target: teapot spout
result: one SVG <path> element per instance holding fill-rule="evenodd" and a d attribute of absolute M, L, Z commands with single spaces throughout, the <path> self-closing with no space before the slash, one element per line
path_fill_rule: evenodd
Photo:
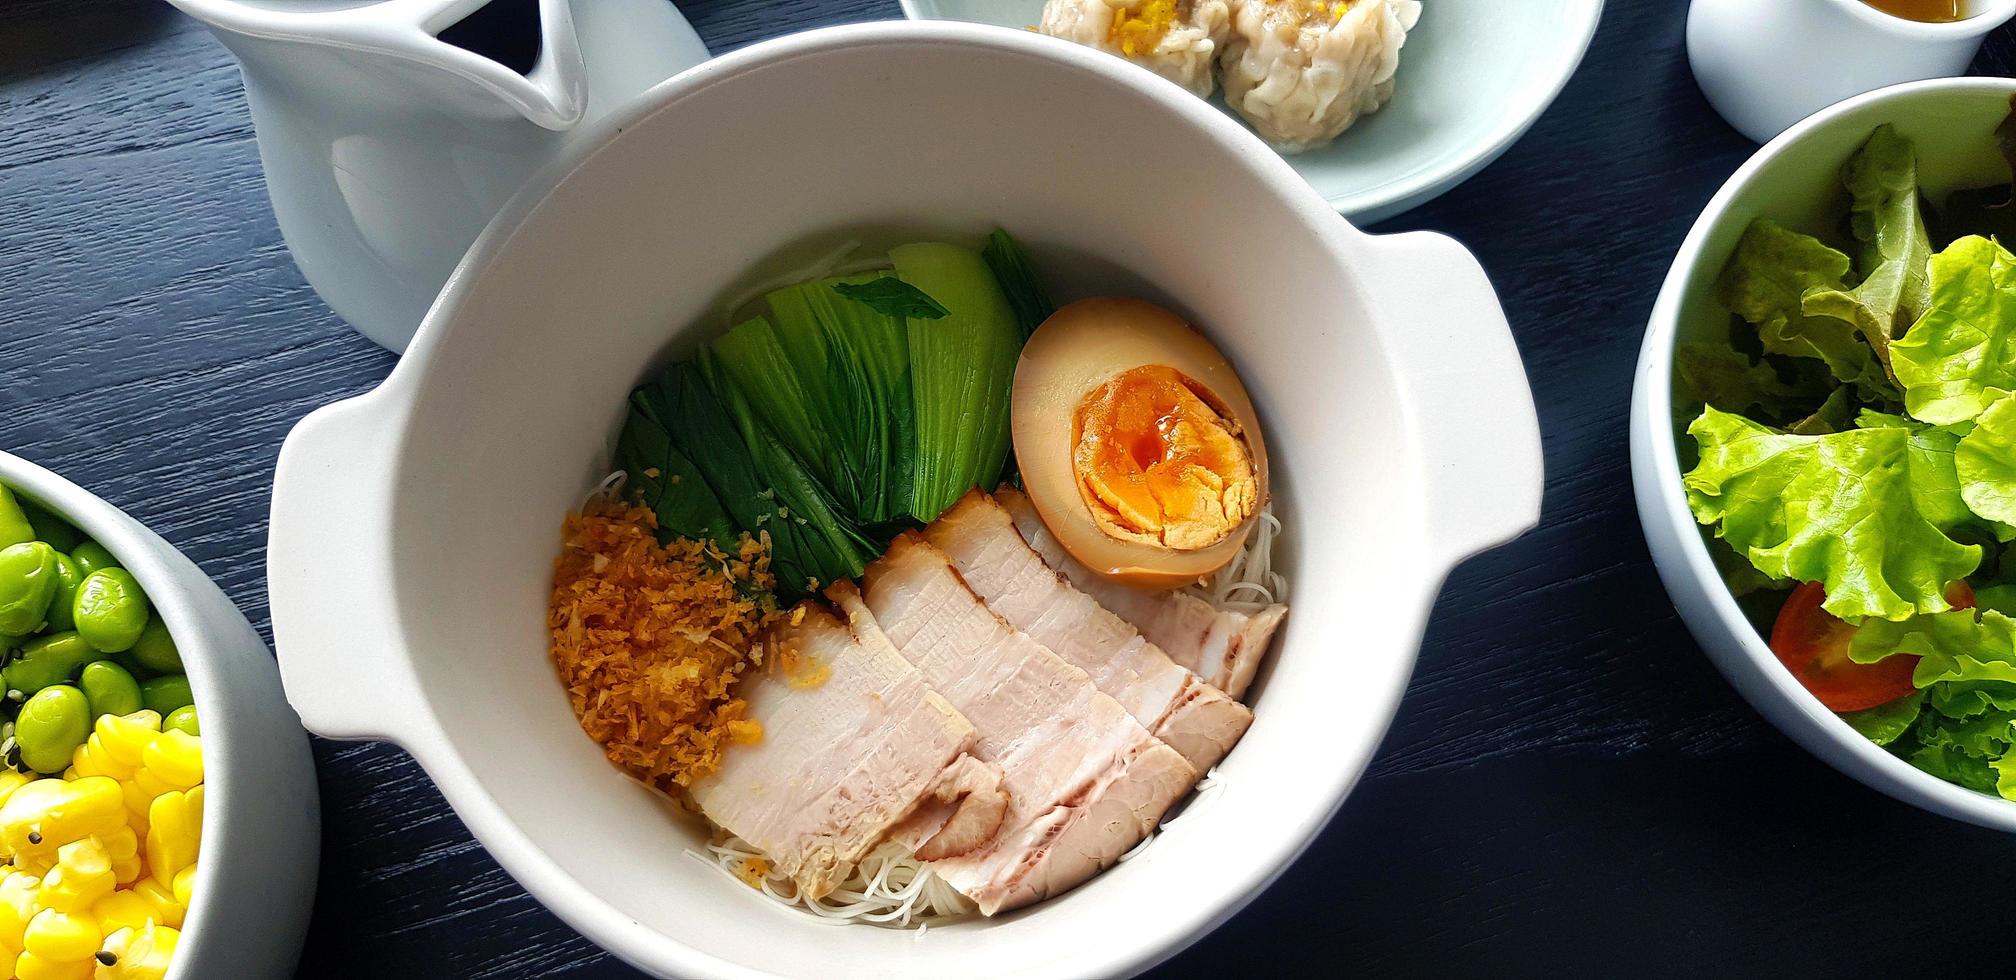
<path fill-rule="evenodd" d="M 538 54 L 529 71 L 522 73 L 478 52 L 443 40 L 441 35 L 496 0 L 389 0 L 336 9 L 310 10 L 250 0 L 168 0 L 174 5 L 214 30 L 262 41 L 311 45 L 391 58 L 439 70 L 470 82 L 498 98 L 525 119 L 548 130 L 567 130 L 580 121 L 587 110 L 588 85 L 569 0 L 522 0 L 528 8 L 535 4 L 538 21 Z"/>

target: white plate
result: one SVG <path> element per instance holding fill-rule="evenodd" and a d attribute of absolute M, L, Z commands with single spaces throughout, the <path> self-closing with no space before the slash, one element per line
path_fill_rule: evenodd
<path fill-rule="evenodd" d="M 1340 213 L 1362 225 L 1413 209 L 1447 191 L 1492 162 L 1521 137 L 1558 94 L 1580 62 L 1597 27 L 1603 0 L 1425 0 L 1420 24 L 1407 36 L 1393 100 L 1384 109 L 1356 124 L 1329 147 L 1285 158 Z M 1039 20 L 1042 0 L 900 0 L 911 18 L 963 20 L 1021 28 Z"/>

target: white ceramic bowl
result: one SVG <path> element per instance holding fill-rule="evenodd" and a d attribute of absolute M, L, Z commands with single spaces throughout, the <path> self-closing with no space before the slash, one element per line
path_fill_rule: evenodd
<path fill-rule="evenodd" d="M 2016 805 L 1926 774 L 1863 737 L 1818 702 L 1784 669 L 1722 583 L 1685 498 L 1679 450 L 1685 427 L 1700 411 L 1700 402 L 1675 391 L 1673 350 L 1678 341 L 1726 338 L 1730 317 L 1714 297 L 1713 282 L 1752 219 L 1767 216 L 1792 229 L 1827 229 L 1838 219 L 1846 200 L 1837 178 L 1839 168 L 1879 124 L 1890 123 L 1916 144 L 1922 184 L 1937 202 L 1953 189 L 2007 181 L 2010 172 L 1994 147 L 1993 132 L 2008 114 L 2016 80 L 1977 78 L 1933 80 L 1891 87 L 1840 103 L 1799 123 L 1758 151 L 1713 198 L 1684 241 L 1656 302 L 1637 369 L 1631 420 L 1632 474 L 1640 515 L 1656 566 L 1684 622 L 1717 666 L 1751 704 L 1796 741 L 1841 771 L 1885 793 L 1928 810 L 1989 827 L 2016 831 Z"/>
<path fill-rule="evenodd" d="M 674 79 L 607 123 L 595 145 L 563 163 L 481 237 L 394 374 L 375 392 L 315 412 L 288 437 L 277 471 L 268 569 L 284 682 L 310 729 L 332 737 L 392 739 L 410 750 L 501 864 L 572 926 L 646 971 L 717 977 L 1080 977 L 1125 974 L 1165 958 L 1231 914 L 1285 867 L 1332 815 L 1379 742 L 1403 689 L 1432 599 L 1450 565 L 1537 520 L 1541 460 L 1531 397 L 1499 306 L 1477 263 L 1454 241 L 1426 233 L 1371 239 L 1342 222 L 1273 152 L 1211 108 L 1105 55 L 990 26 L 896 22 L 818 31 L 749 47 Z M 1060 297 L 1115 290 L 1161 296 L 1208 326 L 1243 375 L 1268 429 L 1296 608 L 1254 698 L 1258 720 L 1223 766 L 1226 788 L 1146 854 L 1060 898 L 1012 915 L 911 934 L 861 926 L 835 927 L 778 908 L 687 854 L 699 832 L 609 765 L 579 728 L 548 659 L 545 614 L 561 519 L 604 472 L 629 389 L 661 363 L 721 329 L 708 310 L 779 260 L 785 244 L 829 245 L 848 234 L 981 236 L 997 221 L 1020 237 Z"/>
<path fill-rule="evenodd" d="M 223 977 L 276 978 L 292 975 L 313 902 L 319 853 L 319 804 L 312 759 L 304 730 L 283 696 L 274 659 L 250 624 L 217 586 L 180 552 L 119 510 L 40 466 L 0 451 L 0 483 L 58 515 L 107 548 L 134 575 L 175 638 L 202 722 L 206 800 L 195 892 L 167 980 L 204 980 Z"/>
<path fill-rule="evenodd" d="M 1553 101 L 1579 65 L 1599 22 L 1603 0 L 1426 0 L 1420 22 L 1404 44 L 1393 100 L 1378 112 L 1357 123 L 1328 148 L 1285 158 L 1336 210 L 1362 225 L 1421 206 L 1485 168 L 1523 135 Z M 1022 29 L 1039 21 L 1044 0 L 900 0 L 911 18 L 962 20 Z M 1230 115 L 1220 98 L 1212 103 Z"/>

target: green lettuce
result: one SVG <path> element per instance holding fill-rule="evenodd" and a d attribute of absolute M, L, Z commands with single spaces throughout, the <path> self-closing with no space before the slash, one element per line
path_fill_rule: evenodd
<path fill-rule="evenodd" d="M 1815 406 L 1822 403 L 1834 389 L 1824 372 L 1796 374 L 1788 381 L 1769 361 L 1756 361 L 1723 343 L 1685 342 L 1676 346 L 1674 364 L 1683 382 L 1703 403 L 1734 414 L 1755 411 L 1772 418 L 1795 418 L 1815 414 Z"/>
<path fill-rule="evenodd" d="M 1700 448 L 1700 463 L 1683 477 L 1692 512 L 1769 578 L 1823 582 L 1828 612 L 1845 619 L 1872 617 L 1894 620 L 1950 608 L 1942 593 L 1949 582 L 1965 577 L 1980 563 L 1982 549 L 1953 542 L 1922 512 L 1912 484 L 1910 431 L 1893 427 L 1854 430 L 1818 436 L 1788 434 L 1710 407 L 1688 429 Z"/>
<path fill-rule="evenodd" d="M 1957 440 L 1954 459 L 1959 493 L 1972 513 L 2005 526 L 2016 525 L 2016 395 L 2000 398 L 1977 417 L 1971 431 Z M 1998 538 L 2008 541 L 2008 534 L 1998 533 Z"/>
<path fill-rule="evenodd" d="M 1905 734 L 1917 720 L 1924 704 L 1925 695 L 1922 691 L 1872 708 L 1840 714 L 1841 718 L 1866 738 L 1878 745 L 1889 745 Z"/>
<path fill-rule="evenodd" d="M 1851 264 L 1849 257 L 1811 236 L 1788 230 L 1766 218 L 1751 223 L 1716 283 L 1721 303 L 1756 329 L 1763 349 L 1769 353 L 1822 360 L 1837 379 L 1876 390 L 1890 387 L 1873 351 L 1852 322 L 1831 316 L 1807 315 L 1803 298 L 1811 291 L 1845 290 Z"/>
<path fill-rule="evenodd" d="M 1807 315 L 1830 317 L 1856 325 L 1880 360 L 1887 361 L 1888 344 L 1913 324 L 1929 304 L 1930 288 L 1927 270 L 1931 247 L 1920 203 L 1914 146 L 1887 124 L 1879 127 L 1843 167 L 1841 179 L 1853 198 L 1849 224 L 1860 249 L 1858 265 L 1864 277 L 1853 289 L 1817 289 L 1804 294 L 1802 308 Z"/>
<path fill-rule="evenodd" d="M 1938 426 L 1970 421 L 2016 389 L 2016 258 L 1995 242 L 1981 237 L 1962 238 L 1931 258 L 1931 302 L 1926 312 L 1908 332 L 1891 345 L 1892 366 L 1904 390 L 1906 408 L 1913 417 Z"/>
<path fill-rule="evenodd" d="M 2016 619 L 1995 611 L 1953 610 L 1946 612 L 1916 616 L 1901 621 L 1867 620 L 1857 629 L 1850 643 L 1849 657 L 1857 663 L 1873 663 L 1899 653 L 1921 657 L 1913 673 L 1913 684 L 1923 689 L 1944 682 L 1994 682 L 2000 684 L 2016 684 Z"/>

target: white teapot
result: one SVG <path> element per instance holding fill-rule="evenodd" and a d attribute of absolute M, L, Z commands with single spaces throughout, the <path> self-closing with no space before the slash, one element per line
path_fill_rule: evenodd
<path fill-rule="evenodd" d="M 709 56 L 704 46 L 669 0 L 169 0 L 208 26 L 240 61 L 269 191 L 283 237 L 307 280 L 335 311 L 373 341 L 402 351 L 438 292 L 477 234 L 511 195 L 588 121 Z"/>

